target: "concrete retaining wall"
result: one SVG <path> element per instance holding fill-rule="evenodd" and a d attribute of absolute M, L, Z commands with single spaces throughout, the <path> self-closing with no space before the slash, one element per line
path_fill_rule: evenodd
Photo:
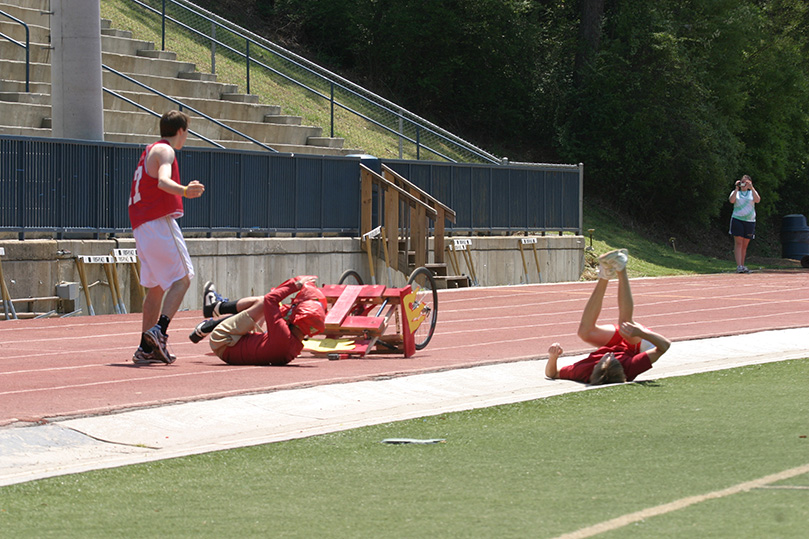
<path fill-rule="evenodd" d="M 301 274 L 318 274 L 320 284 L 336 283 L 345 269 L 356 269 L 367 283 L 372 282 L 366 255 L 360 248 L 360 240 L 353 238 L 186 238 L 197 276 L 180 309 L 201 309 L 201 290 L 205 281 L 213 280 L 222 294 L 231 298 L 262 294 L 289 277 Z M 75 255 L 108 255 L 116 248 L 136 248 L 132 238 L 116 240 L 0 240 L 6 254 L 0 258 L 11 299 L 55 296 L 58 283 L 80 282 L 75 261 Z M 471 254 L 480 286 L 521 284 L 526 282 L 517 237 L 474 237 Z M 584 264 L 584 238 L 577 235 L 537 237 L 542 283 L 579 280 Z M 115 313 L 106 275 L 101 265 L 89 265 L 87 273 L 95 314 Z M 141 296 L 129 266 L 122 264 L 117 267 L 128 312 L 140 311 Z M 15 301 L 17 312 L 45 312 L 57 307 L 57 302 L 50 300 L 32 304 Z M 379 261 L 376 267 L 377 282 L 401 287 L 407 278 L 392 269 L 393 282 L 389 284 L 384 262 Z M 527 244 L 525 254 L 529 270 L 528 283 L 540 282 L 531 246 Z M 59 312 L 69 312 L 77 307 L 88 313 L 84 296 L 81 291 L 76 302 L 59 302 Z M 466 264 L 460 256 L 460 273 L 469 274 Z"/>

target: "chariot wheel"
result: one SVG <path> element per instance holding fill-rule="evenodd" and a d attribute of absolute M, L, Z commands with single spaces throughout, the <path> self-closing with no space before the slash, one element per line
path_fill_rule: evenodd
<path fill-rule="evenodd" d="M 364 283 L 361 277 L 358 272 L 352 269 L 347 269 L 349 270 L 344 271 L 338 281 L 338 284 L 343 285 L 363 285 Z"/>
<path fill-rule="evenodd" d="M 421 309 L 423 319 L 421 323 L 414 334 L 415 344 L 416 349 L 420 350 L 426 347 L 433 335 L 436 328 L 438 300 L 436 285 L 434 278 L 430 270 L 425 267 L 419 267 L 412 272 L 408 280 L 408 283 L 416 294 L 414 309 Z"/>

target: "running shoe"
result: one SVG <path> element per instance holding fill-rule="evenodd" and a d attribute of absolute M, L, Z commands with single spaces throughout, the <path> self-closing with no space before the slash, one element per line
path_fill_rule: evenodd
<path fill-rule="evenodd" d="M 599 257 L 599 262 L 600 266 L 605 266 L 615 272 L 619 272 L 625 269 L 628 259 L 628 251 L 625 249 L 619 249 L 607 253 Z"/>
<path fill-rule="evenodd" d="M 205 282 L 203 293 L 203 316 L 206 318 L 211 318 L 220 315 L 219 310 L 219 305 L 223 302 L 229 301 L 229 299 L 223 297 L 216 291 L 214 283 L 211 281 Z"/>
<path fill-rule="evenodd" d="M 226 318 L 218 318 L 220 319 L 209 318 L 199 323 L 194 329 L 189 336 L 189 339 L 195 344 L 199 342 L 210 334 L 218 324 Z"/>
<path fill-rule="evenodd" d="M 617 277 L 617 272 L 613 269 L 605 265 L 600 265 L 598 275 L 600 279 L 609 280 L 613 279 Z"/>
<path fill-rule="evenodd" d="M 167 348 L 167 337 L 162 331 L 159 325 L 156 325 L 142 334 L 148 344 L 152 347 L 154 358 L 167 364 L 173 363 L 176 358 L 170 354 Z"/>
<path fill-rule="evenodd" d="M 139 347 L 134 354 L 132 359 L 133 363 L 140 365 L 161 364 L 166 363 L 156 358 L 153 352 L 146 352 L 141 348 Z M 170 354 L 171 363 L 175 361 L 176 357 Z"/>

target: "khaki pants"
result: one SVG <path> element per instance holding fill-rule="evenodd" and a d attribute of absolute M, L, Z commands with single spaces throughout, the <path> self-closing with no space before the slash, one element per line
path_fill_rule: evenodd
<path fill-rule="evenodd" d="M 235 345 L 243 335 L 256 331 L 263 332 L 246 311 L 242 311 L 218 324 L 209 337 L 210 346 L 213 352 L 221 359 L 226 349 Z"/>

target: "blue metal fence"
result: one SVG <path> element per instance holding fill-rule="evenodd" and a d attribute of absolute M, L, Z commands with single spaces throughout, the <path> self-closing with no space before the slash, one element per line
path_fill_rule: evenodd
<path fill-rule="evenodd" d="M 359 159 L 355 157 L 322 156 L 186 147 L 176 155 L 184 183 L 195 179 L 207 186 L 203 198 L 185 201 L 185 215 L 180 222 L 183 229 L 211 234 L 216 232 L 269 234 L 358 235 L 360 223 Z M 127 204 L 133 172 L 144 147 L 132 144 L 6 136 L 0 136 L 0 231 L 19 233 L 20 240 L 33 231 L 48 231 L 59 237 L 72 232 L 92 236 L 130 232 Z M 566 165 L 504 165 L 462 164 L 384 159 L 384 163 L 458 212 L 456 224 L 446 226 L 449 233 L 508 231 L 581 231 L 581 167 Z"/>

